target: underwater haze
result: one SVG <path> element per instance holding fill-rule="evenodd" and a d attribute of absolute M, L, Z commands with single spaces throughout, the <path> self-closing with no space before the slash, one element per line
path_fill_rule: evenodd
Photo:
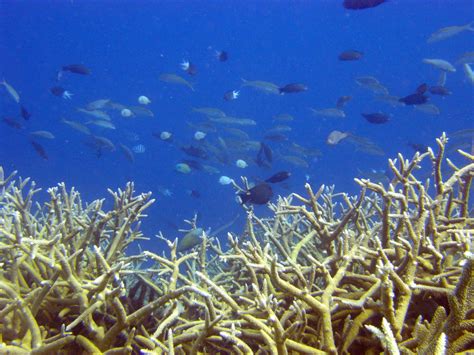
<path fill-rule="evenodd" d="M 228 230 L 243 231 L 247 206 L 253 206 L 260 216 L 271 212 L 252 195 L 244 207 L 237 201 L 235 187 L 218 182 L 222 176 L 231 178 L 248 193 L 253 184 L 271 184 L 271 203 L 293 192 L 302 193 L 307 182 L 316 190 L 321 184 L 335 185 L 336 191 L 359 192 L 353 177 L 363 177 L 387 183 L 387 160 L 435 146 L 435 138 L 445 131 L 453 144 L 447 156 L 459 148 L 472 152 L 474 136 L 474 78 L 469 76 L 470 63 L 474 63 L 474 29 L 468 25 L 474 20 L 474 1 L 390 0 L 372 8 L 353 10 L 345 8 L 341 1 L 0 1 L 0 79 L 5 79 L 0 88 L 0 164 L 7 174 L 16 169 L 23 177 L 32 177 L 44 190 L 61 182 L 80 191 L 85 202 L 106 196 L 108 188 L 116 189 L 133 180 L 137 192 L 151 191 L 156 201 L 148 211 L 143 233 L 152 236 L 160 231 L 170 240 L 182 235 L 177 229 L 190 227 L 182 221 L 198 215 L 198 226 L 211 231 L 232 223 Z M 273 183 L 263 182 L 278 172 L 290 173 L 289 178 Z M 327 139 L 335 130 L 344 135 L 339 143 L 329 144 Z M 160 250 L 161 241 L 151 240 L 147 249 Z M 251 185 L 245 188 L 240 177 L 245 176 Z M 106 99 L 100 108 L 89 104 Z M 196 131 L 206 134 L 203 139 L 195 139 Z M 263 153 L 262 146 L 271 151 L 271 159 Z M 172 133 L 169 140 L 159 135 L 164 132 Z M 239 159 L 246 163 L 244 168 L 235 165 Z"/>

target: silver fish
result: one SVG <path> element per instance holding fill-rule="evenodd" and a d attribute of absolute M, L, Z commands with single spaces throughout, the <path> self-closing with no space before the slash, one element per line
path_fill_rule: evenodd
<path fill-rule="evenodd" d="M 445 60 L 441 59 L 434 59 L 426 58 L 422 60 L 423 63 L 432 65 L 433 66 L 438 69 L 445 71 L 454 72 L 456 71 L 455 67 L 449 62 Z"/>
<path fill-rule="evenodd" d="M 442 28 L 431 34 L 427 41 L 427 43 L 434 43 L 451 37 L 465 31 L 474 31 L 474 29 L 472 26 L 472 22 L 468 24 L 463 26 L 450 26 Z"/>
<path fill-rule="evenodd" d="M 18 103 L 20 102 L 20 97 L 17 91 L 8 83 L 7 83 L 5 79 L 3 79 L 0 83 L 2 85 L 5 87 L 7 91 L 14 100 Z"/>

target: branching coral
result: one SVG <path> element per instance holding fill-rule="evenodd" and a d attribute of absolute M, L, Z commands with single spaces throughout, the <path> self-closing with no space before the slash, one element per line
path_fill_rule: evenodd
<path fill-rule="evenodd" d="M 306 184 L 307 198 L 294 193 L 270 206 L 275 215 L 271 218 L 258 218 L 249 208 L 245 233 L 239 237 L 228 234 L 229 246 L 225 251 L 217 239 L 203 235 L 201 244 L 190 253 L 178 253 L 176 241 L 168 243 L 169 255 L 146 252 L 138 256 L 126 256 L 125 249 L 131 242 L 143 238 L 139 225 L 145 208 L 152 202 L 149 194 L 134 196 L 131 183 L 124 191 L 112 192 L 114 207 L 105 213 L 102 199 L 84 207 L 76 190 L 67 191 L 64 185 L 49 190 L 50 202 L 33 209 L 34 183 L 27 189 L 28 181 L 1 177 L 0 257 L 3 264 L 0 276 L 0 320 L 3 348 L 11 351 L 39 353 L 80 348 L 89 352 L 131 352 L 183 354 L 214 353 L 312 353 L 359 353 L 363 351 L 397 353 L 456 353 L 474 349 L 474 261 L 472 247 L 474 219 L 469 214 L 469 195 L 474 174 L 474 157 L 464 152 L 459 152 L 468 162 L 459 168 L 443 156 L 447 140 L 444 134 L 438 141 L 437 154 L 431 150 L 407 160 L 401 156 L 388 162 L 394 177 L 387 186 L 356 178 L 362 190 L 358 196 L 350 197 L 323 186 L 317 192 Z M 433 168 L 434 185 L 416 178 L 417 169 L 428 162 Z M 442 167 L 445 161 L 453 171 L 447 180 L 443 178 Z M 146 258 L 154 264 L 139 270 L 138 264 Z"/>

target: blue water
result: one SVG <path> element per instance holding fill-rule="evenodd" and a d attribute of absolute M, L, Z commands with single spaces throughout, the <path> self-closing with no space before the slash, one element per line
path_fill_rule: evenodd
<path fill-rule="evenodd" d="M 448 77 L 447 85 L 453 94 L 447 98 L 433 97 L 429 100 L 440 108 L 441 116 L 431 116 L 408 107 L 394 108 L 374 100 L 374 94 L 356 85 L 354 77 L 366 75 L 376 76 L 392 95 L 406 96 L 423 82 L 435 85 L 439 71 L 421 62 L 423 58 L 440 58 L 455 62 L 461 54 L 474 49 L 474 33 L 466 32 L 434 44 L 426 44 L 427 36 L 442 27 L 466 24 L 473 20 L 474 1 L 440 1 L 392 0 L 376 8 L 357 12 L 345 10 L 341 1 L 75 1 L 0 1 L 0 74 L 20 93 L 22 103 L 33 114 L 23 130 L 16 130 L 0 122 L 0 163 L 7 173 L 17 169 L 23 177 L 31 176 L 43 189 L 63 181 L 81 191 L 84 201 L 105 197 L 109 188 L 116 189 L 132 179 L 138 192 L 152 191 L 157 201 L 149 211 L 149 217 L 144 223 L 144 232 L 151 237 L 161 230 L 170 240 L 178 236 L 176 227 L 187 227 L 182 221 L 200 213 L 199 225 L 214 229 L 240 215 L 232 230 L 241 231 L 245 212 L 235 201 L 234 189 L 218 184 L 220 174 L 237 179 L 243 174 L 251 179 L 266 178 L 278 170 L 290 170 L 293 174 L 286 188 L 275 186 L 275 194 L 303 193 L 307 174 L 313 186 L 335 184 L 338 191 L 358 192 L 353 179 L 361 171 L 385 169 L 387 160 L 400 152 L 407 156 L 414 154 L 407 141 L 434 146 L 434 139 L 444 132 L 474 127 L 473 104 L 474 86 L 466 81 L 461 67 Z M 194 171 L 187 176 L 174 171 L 174 165 L 187 156 L 176 147 L 157 140 L 150 132 L 171 131 L 179 142 L 192 144 L 194 131 L 186 122 L 199 122 L 204 117 L 191 112 L 192 107 L 218 107 L 230 115 L 255 119 L 258 126 L 246 130 L 254 140 L 262 140 L 262 133 L 273 126 L 272 116 L 281 113 L 292 113 L 290 141 L 322 151 L 322 157 L 308 160 L 309 168 L 299 168 L 277 160 L 270 170 L 252 165 L 245 170 L 212 162 L 222 172 L 216 176 Z M 147 152 L 137 155 L 133 165 L 119 152 L 105 152 L 101 158 L 83 144 L 84 136 L 59 122 L 63 118 L 85 122 L 88 118 L 75 110 L 94 100 L 106 97 L 125 105 L 136 105 L 139 95 L 147 95 L 153 102 L 148 106 L 155 114 L 154 118 L 138 117 L 127 120 L 115 114 L 116 131 L 92 127 L 93 133 L 127 145 L 144 144 Z M 237 101 L 223 101 L 225 91 L 241 88 L 241 78 L 273 82 L 279 85 L 296 82 L 308 85 L 308 92 L 290 95 L 267 95 L 249 88 L 243 88 Z M 369 138 L 385 150 L 385 157 L 357 153 L 352 145 L 327 146 L 325 142 L 329 133 L 336 129 Z M 61 66 L 81 62 L 92 70 L 91 76 L 66 74 L 59 84 L 75 94 L 70 101 L 52 95 L 49 89 L 56 84 L 56 73 Z M 312 115 L 309 108 L 332 108 L 340 95 L 353 95 L 353 100 L 345 107 L 346 119 L 324 119 Z M 50 159 L 42 160 L 29 143 L 28 132 L 49 129 L 56 137 L 55 141 L 39 140 Z M 19 117 L 18 106 L 1 86 L 0 95 L 0 117 Z M 194 83 L 196 91 L 159 81 L 159 74 L 174 72 Z M 393 115 L 386 125 L 370 125 L 359 113 L 380 110 Z M 357 49 L 366 55 L 356 62 L 338 62 L 337 55 L 346 49 Z M 198 75 L 190 77 L 178 66 L 184 58 L 197 65 Z M 229 54 L 228 62 L 219 62 L 214 55 L 214 50 L 226 50 Z M 140 136 L 138 143 L 125 140 L 126 131 Z M 270 214 L 264 205 L 255 209 L 260 216 Z M 192 198 L 186 191 L 198 190 L 201 198 Z M 164 196 L 159 190 L 167 188 L 174 193 L 171 197 Z M 149 247 L 158 249 L 161 242 L 153 241 Z M 269 143 L 276 150 L 285 151 L 276 143 Z M 215 140 L 216 134 L 207 137 Z"/>

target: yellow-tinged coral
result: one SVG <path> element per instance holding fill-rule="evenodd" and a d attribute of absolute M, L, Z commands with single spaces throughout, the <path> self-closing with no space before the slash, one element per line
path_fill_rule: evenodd
<path fill-rule="evenodd" d="M 460 151 L 467 163 L 460 168 L 447 161 L 453 172 L 447 179 L 443 178 L 444 151 L 447 141 L 444 135 L 438 141 L 438 152 L 429 151 L 407 160 L 401 156 L 389 163 L 394 177 L 388 186 L 356 179 L 362 190 L 358 196 L 350 197 L 323 186 L 315 192 L 306 184 L 307 198 L 294 193 L 270 206 L 275 215 L 271 218 L 258 218 L 249 208 L 245 233 L 240 236 L 228 235 L 230 248 L 224 250 L 217 239 L 205 236 L 196 250 L 185 254 L 177 252 L 177 242 L 168 242 L 169 256 L 146 252 L 139 255 L 126 255 L 128 244 L 143 238 L 139 225 L 146 208 L 153 202 L 149 193 L 135 196 L 132 183 L 124 191 L 110 192 L 115 204 L 110 211 L 103 210 L 103 199 L 85 206 L 74 189 L 67 191 L 63 184 L 48 190 L 50 201 L 41 206 L 32 203 L 38 189 L 28 179 L 15 181 L 13 175 L 6 178 L 0 173 L 0 350 L 18 353 L 49 353 L 77 350 L 93 353 L 150 353 L 189 354 L 208 353 L 265 354 L 386 352 L 391 353 L 445 353 L 466 352 L 474 349 L 474 262 L 472 246 L 474 219 L 469 214 L 469 196 L 474 175 L 474 157 Z M 415 177 L 417 168 L 428 162 L 433 168 L 434 185 Z M 154 264 L 143 270 L 139 266 L 146 258 Z"/>

